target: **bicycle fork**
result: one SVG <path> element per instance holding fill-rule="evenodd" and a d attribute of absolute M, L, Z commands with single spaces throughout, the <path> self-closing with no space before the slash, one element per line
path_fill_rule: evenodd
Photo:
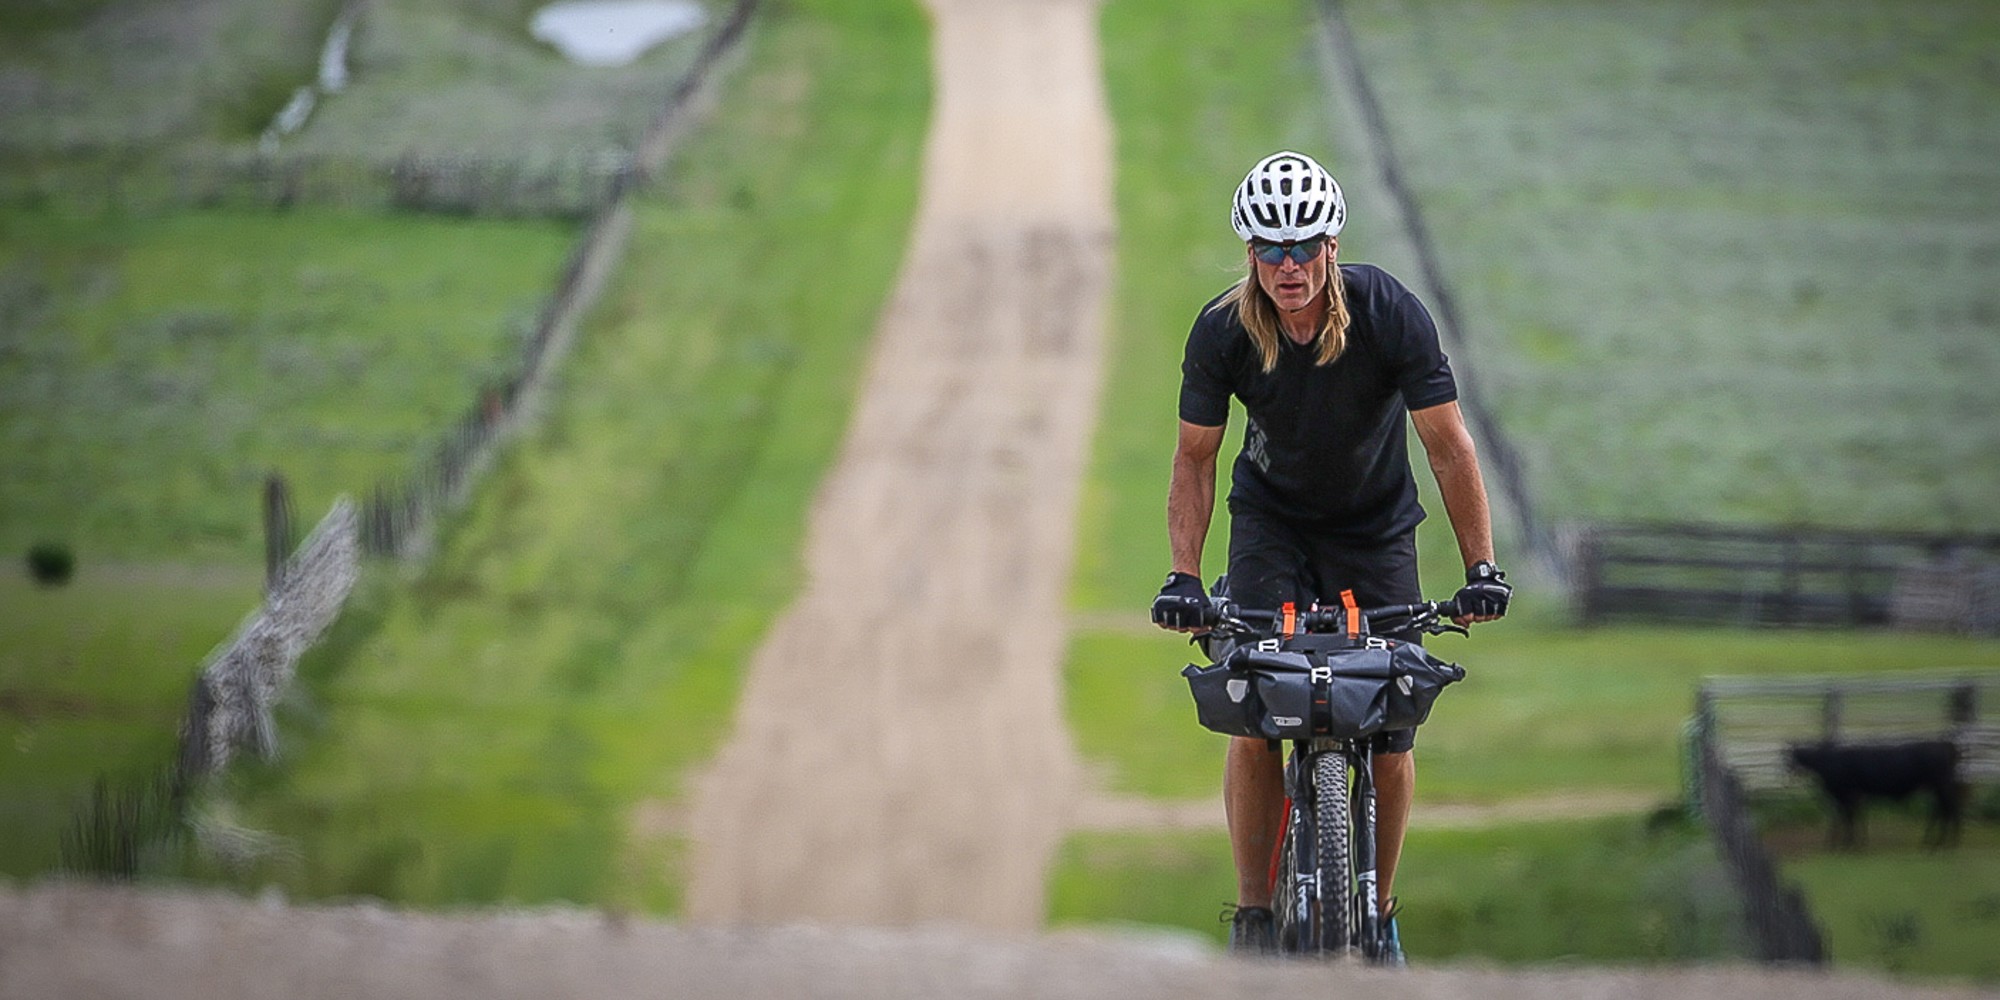
<path fill-rule="evenodd" d="M 1356 897 L 1357 919 L 1353 924 L 1362 953 L 1370 962 L 1380 958 L 1383 931 L 1377 896 L 1377 845 L 1376 841 L 1377 795 L 1372 772 L 1372 749 L 1363 739 L 1352 756 L 1355 765 L 1351 796 L 1354 820 L 1352 824 L 1354 864 L 1356 875 Z"/>

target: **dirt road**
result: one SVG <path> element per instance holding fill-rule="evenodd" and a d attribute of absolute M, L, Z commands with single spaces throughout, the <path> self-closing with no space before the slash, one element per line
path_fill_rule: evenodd
<path fill-rule="evenodd" d="M 686 906 L 696 922 L 953 923 L 1021 931 L 1041 925 L 1043 872 L 1065 824 L 1079 774 L 1060 707 L 1064 591 L 1069 573 L 1076 499 L 1094 415 L 1112 223 L 1110 127 L 1101 90 L 1094 0 L 933 0 L 935 101 L 916 231 L 876 341 L 842 453 L 813 508 L 806 549 L 808 583 L 753 660 L 730 742 L 696 783 L 687 823 L 694 842 Z"/>
<path fill-rule="evenodd" d="M 1163 941 L 1074 934 L 1034 937 L 946 928 L 914 930 L 790 928 L 762 929 L 693 928 L 613 918 L 587 911 L 465 915 L 399 913 L 372 906 L 284 907 L 214 895 L 57 886 L 18 891 L 0 884 L 0 1000 L 234 1000 L 240 998 L 464 997 L 485 1000 L 651 997 L 864 1000 L 1030 997 L 1085 1000 L 1221 997 L 1396 997 L 1400 1000 L 1540 1000 L 1549 996 L 1593 1000 L 1778 1000 L 1923 1000 L 1979 994 L 1857 976 L 1742 969 L 1659 970 L 1420 968 L 1402 972 L 1298 963 L 1233 961 Z"/>

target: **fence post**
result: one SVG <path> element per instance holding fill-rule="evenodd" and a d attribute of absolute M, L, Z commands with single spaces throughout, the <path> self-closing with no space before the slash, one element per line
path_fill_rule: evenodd
<path fill-rule="evenodd" d="M 1799 594 L 1801 583 L 1800 552 L 1800 537 L 1795 533 L 1789 533 L 1784 537 L 1783 554 L 1783 564 L 1779 598 L 1779 623 L 1787 625 L 1799 624 Z"/>
<path fill-rule="evenodd" d="M 1822 712 L 1823 741 L 1829 744 L 1838 742 L 1842 709 L 1842 692 L 1838 686 L 1830 684 L 1823 697 Z"/>
<path fill-rule="evenodd" d="M 1955 730 L 1973 725 L 1977 722 L 1978 710 L 1976 685 L 1968 678 L 1949 692 L 1947 703 L 1947 720 Z"/>
<path fill-rule="evenodd" d="M 1587 526 L 1580 531 L 1575 549 L 1575 566 L 1573 570 L 1580 607 L 1580 616 L 1583 624 L 1587 627 L 1599 625 L 1602 613 L 1600 589 L 1602 585 L 1604 553 L 1599 531 L 1596 526 Z"/>
<path fill-rule="evenodd" d="M 281 474 L 274 472 L 267 475 L 264 499 L 265 552 L 266 562 L 266 593 L 275 593 L 284 582 L 285 565 L 293 546 L 292 506 L 287 483 Z"/>

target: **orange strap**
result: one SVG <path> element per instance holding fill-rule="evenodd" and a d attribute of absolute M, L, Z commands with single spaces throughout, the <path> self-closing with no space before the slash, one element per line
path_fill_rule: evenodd
<path fill-rule="evenodd" d="M 1341 591 L 1341 598 L 1345 612 L 1345 617 L 1348 637 L 1352 640 L 1358 640 L 1360 633 L 1361 618 L 1353 591 L 1350 589 Z"/>
<path fill-rule="evenodd" d="M 1282 617 L 1281 634 L 1288 639 L 1295 635 L 1297 623 L 1295 604 L 1291 602 L 1286 602 L 1281 606 Z"/>

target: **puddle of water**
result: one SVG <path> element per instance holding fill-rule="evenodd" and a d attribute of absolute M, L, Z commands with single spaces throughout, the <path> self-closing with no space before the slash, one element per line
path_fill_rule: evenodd
<path fill-rule="evenodd" d="M 573 0 L 544 7 L 535 14 L 530 26 L 533 36 L 554 46 L 574 63 L 593 66 L 617 66 L 629 63 L 657 44 L 700 27 L 707 16 L 701 6 L 691 0 Z"/>

